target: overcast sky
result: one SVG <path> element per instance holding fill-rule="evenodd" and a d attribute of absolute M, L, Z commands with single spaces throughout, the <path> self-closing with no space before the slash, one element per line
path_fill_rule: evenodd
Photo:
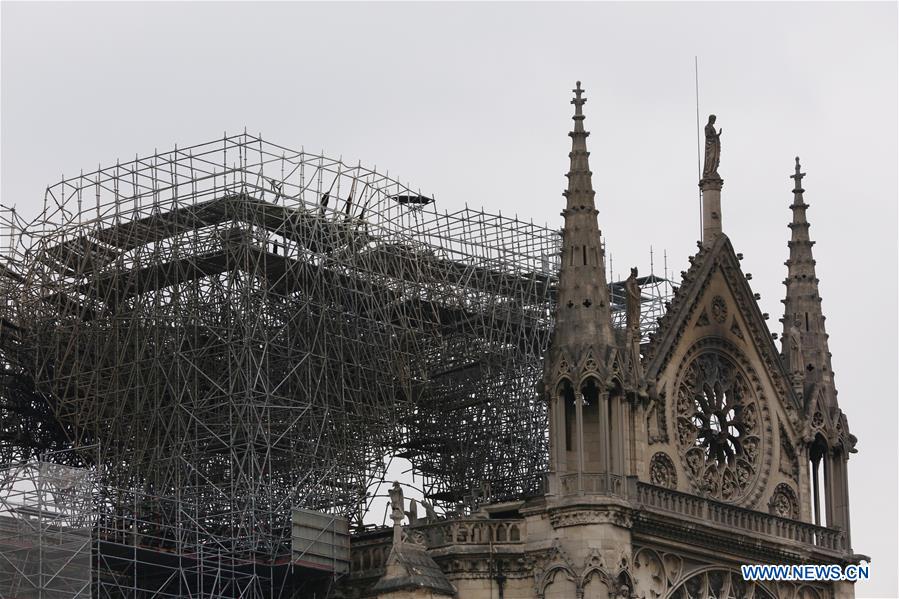
<path fill-rule="evenodd" d="M 714 111 L 722 128 L 723 226 L 743 260 L 772 329 L 779 332 L 794 155 L 802 156 L 811 229 L 840 402 L 859 441 L 849 465 L 854 550 L 872 556 L 873 581 L 858 586 L 859 597 L 897 597 L 897 236 L 897 7 L 896 3 L 382 4 L 2 3 L 2 202 L 34 216 L 46 185 L 66 175 L 154 152 L 206 141 L 245 129 L 283 146 L 318 150 L 397 175 L 451 210 L 469 204 L 559 227 L 570 144 L 571 89 L 579 78 L 587 91 L 586 120 L 600 222 L 616 272 L 623 278 L 632 264 L 648 272 L 650 245 L 658 258 L 665 249 L 672 272 L 683 270 L 699 236 L 694 55 L 698 55 L 701 121 Z"/>

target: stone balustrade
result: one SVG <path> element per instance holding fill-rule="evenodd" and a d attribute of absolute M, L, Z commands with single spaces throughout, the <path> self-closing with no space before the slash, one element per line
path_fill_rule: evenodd
<path fill-rule="evenodd" d="M 719 502 L 640 482 L 630 486 L 636 503 L 635 507 L 642 507 L 671 513 L 693 519 L 698 519 L 752 535 L 765 535 L 781 539 L 785 539 L 831 551 L 845 551 L 845 535 L 840 531 Z"/>
<path fill-rule="evenodd" d="M 427 545 L 432 548 L 450 545 L 469 545 L 510 544 L 523 543 L 525 539 L 525 522 L 521 520 L 505 520 L 463 519 L 434 523 L 412 529 L 422 533 L 425 537 Z"/>
<path fill-rule="evenodd" d="M 847 551 L 845 536 L 842 531 L 793 520 L 700 497 L 641 482 L 634 478 L 608 474 L 582 473 L 579 478 L 577 474 L 566 474 L 558 477 L 563 495 L 586 494 L 626 497 L 636 509 L 658 514 L 665 514 L 683 517 L 685 521 L 702 522 L 751 536 L 766 536 L 837 553 Z M 423 542 L 431 549 L 453 546 L 494 545 L 522 545 L 526 539 L 526 521 L 516 519 L 483 519 L 464 518 L 414 525 L 405 529 L 412 542 Z M 353 546 L 352 567 L 354 575 L 381 575 L 390 547 L 390 537 L 385 534 L 383 538 L 362 546 Z"/>
<path fill-rule="evenodd" d="M 387 557 L 392 546 L 389 538 L 385 537 L 385 539 L 379 543 L 362 546 L 356 546 L 352 547 L 351 558 L 351 572 L 355 575 L 360 576 L 369 575 L 380 576 L 386 564 Z"/>
<path fill-rule="evenodd" d="M 562 496 L 567 496 L 583 494 L 604 495 L 609 495 L 621 497 L 627 497 L 627 479 L 623 476 L 607 473 L 567 473 L 559 477 Z"/>
<path fill-rule="evenodd" d="M 429 549 L 457 545 L 519 545 L 524 543 L 526 523 L 522 520 L 489 520 L 467 519 L 440 521 L 428 524 L 420 524 L 405 528 L 410 543 L 423 540 Z M 362 544 L 354 544 L 352 548 L 351 563 L 351 572 L 354 577 L 380 576 L 383 572 L 392 543 L 391 537 L 385 534 L 382 538 L 370 540 Z"/>

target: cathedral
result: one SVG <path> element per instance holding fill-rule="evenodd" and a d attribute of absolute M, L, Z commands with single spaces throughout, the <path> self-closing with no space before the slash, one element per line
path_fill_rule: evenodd
<path fill-rule="evenodd" d="M 0 210 L 0 318 L 0 596 L 412 599 L 849 599 L 856 580 L 866 578 L 868 558 L 852 550 L 847 467 L 856 443 L 837 399 L 798 157 L 794 167 L 782 330 L 771 332 L 723 225 L 720 128 L 711 114 L 705 127 L 701 240 L 673 294 L 649 296 L 647 278 L 632 268 L 627 281 L 609 281 L 587 149 L 584 89 L 576 85 L 562 232 L 480 211 L 438 212 L 430 198 L 375 170 L 269 143 L 245 133 L 81 174 L 47 188 L 43 213 L 31 224 Z M 406 460 L 421 478 L 420 501 L 407 497 L 398 481 L 389 491 L 390 527 L 367 521 L 394 457 Z"/>
<path fill-rule="evenodd" d="M 857 443 L 839 406 L 815 267 L 799 158 L 795 159 L 780 349 L 740 266 L 741 257 L 722 228 L 722 179 L 718 172 L 721 139 L 712 114 L 705 128 L 705 162 L 701 181 L 704 232 L 687 271 L 649 343 L 641 343 L 636 268 L 627 282 L 627 319 L 625 327 L 612 327 L 606 267 L 588 158 L 584 91 L 578 81 L 573 100 L 574 114 L 558 283 L 554 327 L 540 387 L 549 415 L 549 466 L 539 495 L 501 503 L 487 503 L 465 517 L 416 516 L 414 506 L 408 513 L 398 484 L 391 490 L 393 537 L 381 531 L 353 535 L 350 572 L 341 581 L 339 593 L 343 597 L 506 599 L 582 598 L 587 599 L 841 599 L 855 597 L 852 580 L 746 580 L 741 565 L 761 564 L 853 566 L 868 558 L 852 552 L 846 465 Z"/>

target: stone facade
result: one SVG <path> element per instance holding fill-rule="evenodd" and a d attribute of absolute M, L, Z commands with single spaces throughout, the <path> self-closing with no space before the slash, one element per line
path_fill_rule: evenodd
<path fill-rule="evenodd" d="M 706 170 L 700 183 L 707 221 L 698 250 L 652 340 L 640 347 L 635 322 L 620 330 L 612 328 L 605 268 L 584 128 L 583 90 L 578 82 L 572 102 L 575 108 L 558 287 L 555 330 L 545 361 L 543 386 L 550 418 L 550 465 L 543 495 L 501 505 L 486 505 L 464 518 L 420 520 L 405 527 L 460 598 L 690 599 L 817 599 L 854 597 L 851 583 L 750 583 L 741 578 L 740 564 L 851 564 L 865 558 L 853 553 L 850 542 L 846 467 L 856 442 L 838 406 L 812 255 L 798 158 L 796 164 L 782 349 L 777 348 L 735 251 L 721 226 L 720 135 L 711 116 L 706 131 Z M 397 570 L 389 530 L 354 537 L 352 574 L 342 584 L 343 596 L 430 597 L 446 593 L 444 582 L 380 594 Z"/>

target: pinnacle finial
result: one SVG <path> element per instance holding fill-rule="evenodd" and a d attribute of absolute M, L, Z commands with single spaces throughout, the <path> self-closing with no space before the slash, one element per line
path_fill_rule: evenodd
<path fill-rule="evenodd" d="M 790 178 L 793 178 L 795 182 L 794 193 L 801 193 L 804 191 L 801 186 L 801 181 L 805 174 L 806 173 L 801 172 L 800 158 L 797 155 L 795 158 L 795 174 L 790 176 Z"/>
<path fill-rule="evenodd" d="M 576 84 L 576 88 L 571 91 L 575 94 L 575 98 L 572 99 L 571 103 L 575 105 L 576 109 L 576 114 L 579 115 L 581 114 L 581 108 L 586 101 L 586 98 L 582 97 L 582 94 L 586 91 L 581 86 L 581 82 L 577 80 Z"/>

